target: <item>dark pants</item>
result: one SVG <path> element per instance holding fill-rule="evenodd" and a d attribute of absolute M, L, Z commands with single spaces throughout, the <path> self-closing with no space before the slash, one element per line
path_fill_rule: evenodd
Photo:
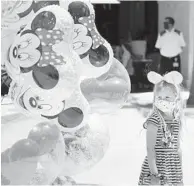
<path fill-rule="evenodd" d="M 161 75 L 163 75 L 171 71 L 176 71 L 180 72 L 181 70 L 181 60 L 180 55 L 177 55 L 177 56 L 169 58 L 164 56 L 161 56 L 160 66 L 160 70 L 159 71 Z"/>

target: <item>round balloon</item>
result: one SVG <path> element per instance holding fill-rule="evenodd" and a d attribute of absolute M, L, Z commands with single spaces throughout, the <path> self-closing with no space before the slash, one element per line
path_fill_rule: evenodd
<path fill-rule="evenodd" d="M 59 133 L 60 134 L 56 144 L 49 152 L 42 155 L 42 152 L 40 152 L 41 154 L 38 159 L 38 162 L 35 174 L 34 173 L 33 177 L 28 184 L 33 185 L 49 185 L 53 183 L 56 178 L 60 175 L 65 165 L 65 155 L 64 157 L 65 149 L 64 142 L 62 134 L 58 131 Z M 52 143 L 51 146 L 53 145 Z"/>
<path fill-rule="evenodd" d="M 48 123 L 49 122 L 43 122 L 38 124 L 29 132 L 28 139 L 34 140 L 38 145 L 39 143 L 39 148 L 40 148 L 39 152 L 40 154 L 44 154 L 50 152 L 56 145 L 60 135 L 59 130 L 56 125 Z"/>
<path fill-rule="evenodd" d="M 106 124 L 103 123 L 98 114 L 91 114 L 87 125 L 82 128 L 78 130 L 73 134 L 68 132 L 66 133 L 62 132 L 64 139 L 65 144 L 66 158 L 65 165 L 63 169 L 63 174 L 67 176 L 70 176 L 83 172 L 83 171 L 91 168 L 101 160 L 104 156 L 109 145 L 109 132 Z"/>
<path fill-rule="evenodd" d="M 117 110 L 123 106 L 126 102 L 130 93 L 131 89 L 131 84 L 129 76 L 126 70 L 122 64 L 116 59 L 114 57 L 111 67 L 108 72 L 99 77 L 95 79 L 94 78 L 83 80 L 81 84 L 81 88 L 82 92 L 88 101 L 93 111 L 93 112 L 108 113 Z"/>
<path fill-rule="evenodd" d="M 41 122 L 34 126 L 29 132 L 29 134 L 27 134 L 28 138 L 22 139 L 17 140 L 17 134 L 14 134 L 12 137 L 16 142 L 10 146 L 7 146 L 7 149 L 2 152 L 1 155 L 2 184 L 8 183 L 11 185 L 43 185 L 49 185 L 55 180 L 62 170 L 64 166 L 65 160 L 65 146 L 64 142 L 63 137 L 59 129 L 54 125 L 50 123 L 46 122 Z M 6 143 L 8 144 L 10 143 L 2 139 L 2 143 Z M 14 129 L 12 124 L 9 127 L 10 130 Z M 45 142 L 45 148 L 43 145 L 43 139 Z M 23 121 L 27 126 L 27 121 Z M 7 136 L 11 135 L 7 132 Z M 5 133 L 5 130 L 2 131 Z"/>
<path fill-rule="evenodd" d="M 1 161 L 2 165 L 1 164 L 2 172 L 3 179 L 6 180 L 11 184 L 23 184 L 23 183 L 27 184 L 33 177 L 35 173 L 38 161 L 39 151 L 39 145 L 35 142 L 33 140 L 27 139 L 17 141 L 10 149 L 8 149 L 1 154 L 1 158 L 2 156 L 3 158 Z M 6 161 L 5 157 L 8 157 Z M 19 169 L 20 171 L 17 170 Z"/>
<path fill-rule="evenodd" d="M 82 64 L 80 65 L 80 69 L 83 76 L 87 77 L 91 77 L 93 78 L 98 77 L 108 71 L 111 65 L 113 56 L 113 52 L 111 47 L 109 43 L 101 36 L 96 27 L 95 22 L 95 12 L 93 6 L 90 2 L 89 0 L 80 0 L 76 1 L 72 0 L 60 0 L 60 5 L 64 8 L 69 11 L 69 12 L 73 18 L 75 24 L 74 24 L 73 47 L 82 60 Z"/>
<path fill-rule="evenodd" d="M 21 32 L 21 33 L 16 36 L 15 40 L 11 46 L 9 52 L 9 60 L 6 64 L 7 71 L 10 73 L 13 80 L 10 90 L 10 94 L 14 102 L 23 112 L 41 116 L 50 120 L 59 126 L 62 131 L 72 131 L 82 127 L 87 121 L 87 117 L 89 110 L 89 106 L 87 101 L 82 94 L 80 88 L 80 80 L 79 74 L 74 67 L 76 63 L 81 63 L 81 60 L 78 55 L 74 52 L 72 44 L 73 30 L 74 23 L 70 14 L 65 10 L 56 5 L 52 5 L 40 9 L 32 18 Z"/>
<path fill-rule="evenodd" d="M 23 139 L 18 141 L 12 146 L 12 148 L 10 150 L 9 155 L 10 161 L 15 162 L 13 161 L 18 161 L 22 160 L 26 158 L 35 157 L 33 156 L 38 156 L 39 154 L 40 147 L 39 146 L 36 142 L 30 139 Z"/>

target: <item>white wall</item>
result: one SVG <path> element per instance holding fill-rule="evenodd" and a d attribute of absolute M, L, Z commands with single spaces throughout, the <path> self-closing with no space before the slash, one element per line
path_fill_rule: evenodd
<path fill-rule="evenodd" d="M 193 61 L 193 56 L 194 30 L 194 2 L 190 1 L 159 1 L 159 31 L 163 30 L 163 22 L 165 17 L 170 16 L 174 18 L 176 22 L 175 25 L 176 28 L 182 31 L 187 45 L 184 50 L 182 54 L 182 73 L 184 77 L 184 83 L 188 88 L 190 85 Z"/>
<path fill-rule="evenodd" d="M 194 1 L 193 1 L 191 2 L 190 3 L 190 24 L 191 22 L 190 27 L 190 39 L 189 54 L 189 67 L 188 65 L 189 71 L 189 80 L 191 80 L 194 81 L 194 74 L 191 74 L 194 72 L 193 67 L 194 69 Z M 191 81 L 189 83 L 189 88 L 191 85 Z"/>

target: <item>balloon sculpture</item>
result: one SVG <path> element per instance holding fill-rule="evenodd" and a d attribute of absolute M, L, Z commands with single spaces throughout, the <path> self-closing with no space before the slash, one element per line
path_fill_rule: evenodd
<path fill-rule="evenodd" d="M 5 35 L 3 42 L 9 39 L 9 49 L 4 50 L 5 55 L 3 59 L 8 73 L 12 79 L 12 81 L 9 93 L 14 104 L 20 111 L 34 118 L 39 118 L 41 122 L 35 125 L 28 131 L 26 131 L 26 138 L 17 140 L 5 148 L 1 154 L 2 170 L 2 184 L 20 184 L 24 185 L 35 184 L 52 184 L 59 176 L 72 176 L 92 167 L 103 158 L 109 144 L 109 136 L 107 127 L 101 119 L 100 114 L 115 111 L 122 107 L 127 99 L 130 92 L 130 79 L 125 69 L 120 62 L 113 58 L 113 52 L 108 42 L 99 34 L 95 25 L 95 15 L 93 7 L 88 1 L 81 0 L 77 1 L 70 0 L 60 1 L 24 1 L 18 0 L 11 4 L 4 4 L 3 12 L 2 31 L 11 30 L 12 36 L 11 38 Z M 19 167 L 24 171 L 16 171 Z M 10 134 L 5 132 L 8 139 Z M 13 17 L 18 19 L 10 21 Z"/>

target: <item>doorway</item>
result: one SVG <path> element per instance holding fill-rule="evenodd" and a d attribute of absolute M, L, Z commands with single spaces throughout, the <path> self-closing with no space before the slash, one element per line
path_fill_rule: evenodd
<path fill-rule="evenodd" d="M 126 40 L 130 31 L 133 40 L 142 39 L 146 38 L 147 42 L 147 52 L 150 53 L 154 51 L 154 46 L 157 38 L 158 32 L 158 1 L 121 1 L 121 4 L 96 4 L 94 5 L 96 17 L 96 25 L 99 32 L 111 45 L 119 45 L 119 41 L 121 38 Z"/>
<path fill-rule="evenodd" d="M 112 45 L 118 45 L 119 33 L 119 12 L 120 8 L 119 4 L 97 4 L 95 5 L 94 5 L 96 17 L 96 26 L 100 34 Z"/>
<path fill-rule="evenodd" d="M 120 48 L 119 43 L 120 39 L 124 40 L 125 42 L 130 44 L 129 40 L 145 40 L 147 44 L 146 49 L 146 58 L 150 58 L 153 62 L 148 64 L 149 66 L 146 65 L 145 61 L 141 61 L 141 57 L 140 59 L 139 56 L 134 56 L 131 51 L 131 46 L 128 45 L 127 49 L 132 55 L 133 60 L 132 65 L 134 69 L 134 75 L 131 75 L 131 69 L 126 68 L 131 78 L 132 84 L 137 88 L 132 88 L 132 92 L 146 92 L 152 90 L 152 88 L 147 80 L 147 71 L 150 69 L 157 71 L 159 62 L 159 53 L 156 52 L 155 48 L 155 44 L 157 39 L 158 33 L 158 1 L 121 1 L 121 4 L 99 4 L 95 5 L 96 21 L 97 28 L 101 35 L 110 43 L 113 48 Z M 142 75 L 140 78 L 140 73 Z M 120 61 L 122 60 L 118 58 Z M 138 85 L 141 84 L 141 86 Z"/>

